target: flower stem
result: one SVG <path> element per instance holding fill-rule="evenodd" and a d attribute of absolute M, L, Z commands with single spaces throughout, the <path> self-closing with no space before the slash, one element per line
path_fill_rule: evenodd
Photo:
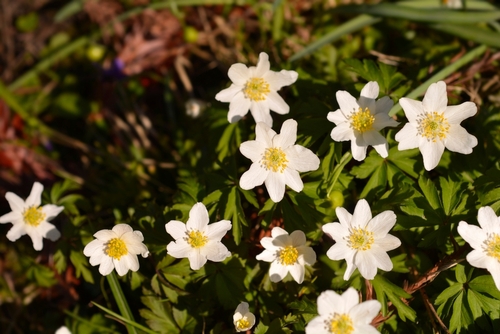
<path fill-rule="evenodd" d="M 112 292 L 115 300 L 122 316 L 130 321 L 134 321 L 134 318 L 126 299 L 124 295 L 119 282 L 114 271 L 106 276 Z M 128 333 L 133 334 L 137 334 L 136 329 L 130 325 L 126 325 L 127 327 Z"/>

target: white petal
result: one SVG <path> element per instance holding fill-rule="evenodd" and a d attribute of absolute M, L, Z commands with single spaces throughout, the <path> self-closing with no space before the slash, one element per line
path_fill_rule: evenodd
<path fill-rule="evenodd" d="M 37 228 L 29 228 L 29 226 L 25 225 L 26 230 L 26 234 L 29 235 L 32 240 L 34 249 L 38 251 L 42 250 L 43 248 L 43 237 L 40 233 Z"/>
<path fill-rule="evenodd" d="M 284 149 L 288 148 L 290 146 L 294 145 L 296 141 L 297 127 L 297 123 L 294 119 L 289 119 L 283 123 L 281 129 L 280 134 L 275 136 L 273 139 L 273 147 L 280 147 Z"/>
<path fill-rule="evenodd" d="M 42 207 L 42 211 L 44 212 L 46 216 L 46 220 L 50 220 L 57 216 L 58 214 L 64 210 L 64 207 L 62 206 L 58 206 L 51 204 L 47 204 Z"/>
<path fill-rule="evenodd" d="M 362 277 L 369 280 L 373 279 L 377 273 L 377 269 L 375 260 L 371 252 L 366 252 L 358 251 L 354 257 L 354 264 L 358 269 Z"/>
<path fill-rule="evenodd" d="M 327 234 L 334 240 L 337 241 L 341 240 L 349 234 L 348 230 L 344 226 L 339 223 L 335 222 L 336 223 L 328 223 L 324 225 L 323 224 L 322 230 Z"/>
<path fill-rule="evenodd" d="M 246 302 L 241 302 L 237 307 L 235 311 L 235 317 L 239 312 L 240 316 L 238 319 L 234 319 L 237 320 L 238 320 L 242 318 L 242 316 L 249 312 L 249 304 Z"/>
<path fill-rule="evenodd" d="M 194 230 L 203 232 L 207 230 L 207 226 L 209 223 L 209 217 L 208 212 L 204 204 L 198 201 L 191 209 L 189 213 L 189 218 L 186 224 L 187 230 Z"/>
<path fill-rule="evenodd" d="M 331 290 L 327 290 L 322 292 L 317 299 L 317 308 L 319 316 L 329 316 L 333 313 L 338 313 L 340 307 L 343 303 L 341 297 L 335 292 Z"/>
<path fill-rule="evenodd" d="M 466 242 L 470 244 L 473 249 L 482 249 L 483 242 L 487 239 L 488 228 L 482 229 L 478 226 L 470 225 L 464 221 L 461 221 L 458 226 L 457 230 L 459 234 Z M 480 222 L 481 225 L 481 219 Z"/>
<path fill-rule="evenodd" d="M 174 220 L 170 220 L 165 226 L 166 232 L 172 236 L 175 240 L 185 238 L 187 233 L 186 224 L 182 222 Z"/>
<path fill-rule="evenodd" d="M 373 112 L 374 115 L 380 114 L 384 114 L 387 115 L 392 107 L 393 107 L 394 103 L 390 97 L 389 96 L 385 96 L 380 99 L 376 101 L 376 106 L 374 111 Z"/>
<path fill-rule="evenodd" d="M 328 321 L 327 317 L 324 317 L 318 316 L 314 318 L 306 325 L 305 332 L 307 334 L 331 334 L 331 332 L 329 331 L 327 326 L 325 326 L 325 321 Z"/>
<path fill-rule="evenodd" d="M 276 258 L 276 254 L 277 254 L 275 250 L 269 250 L 265 249 L 263 252 L 259 253 L 256 257 L 256 259 L 260 261 L 271 262 L 275 261 L 277 257 Z M 261 242 L 262 244 L 262 239 Z M 265 239 L 264 237 L 263 239 Z"/>
<path fill-rule="evenodd" d="M 408 123 L 404 125 L 404 127 L 396 134 L 395 139 L 395 140 L 399 142 L 398 149 L 399 151 L 416 148 L 419 146 L 419 141 L 417 138 L 418 134 L 417 130 L 412 124 Z"/>
<path fill-rule="evenodd" d="M 259 54 L 259 58 L 254 74 L 257 77 L 262 77 L 270 70 L 270 66 L 269 57 L 264 51 Z"/>
<path fill-rule="evenodd" d="M 96 239 L 94 240 L 93 240 L 86 245 L 83 251 L 84 255 L 88 257 L 89 257 L 96 253 L 103 253 L 104 243 L 101 241 Z"/>
<path fill-rule="evenodd" d="M 270 128 L 270 126 L 263 122 L 261 122 L 256 124 L 256 129 L 255 127 L 256 135 L 256 141 L 263 143 L 266 148 L 271 147 L 272 147 L 272 141 L 274 137 L 276 134 L 276 132 Z"/>
<path fill-rule="evenodd" d="M 371 264 L 385 271 L 390 271 L 393 269 L 393 265 L 390 258 L 386 252 L 382 249 L 381 249 L 376 245 L 374 245 L 369 253 L 370 254 L 369 258 L 371 258 Z"/>
<path fill-rule="evenodd" d="M 381 303 L 377 300 L 367 300 L 352 307 L 349 313 L 353 320 L 353 322 L 357 323 L 370 324 L 373 319 L 377 316 L 381 308 Z M 373 326 L 372 328 L 374 333 L 379 333 Z"/>
<path fill-rule="evenodd" d="M 20 197 L 15 194 L 11 192 L 7 192 L 5 196 L 6 200 L 7 200 L 12 211 L 17 212 L 22 212 L 24 211 L 25 203 Z"/>
<path fill-rule="evenodd" d="M 337 207 L 335 211 L 340 223 L 341 224 L 346 227 L 349 228 L 350 228 L 352 224 L 351 225 L 352 220 L 352 216 L 345 208 L 341 207 Z"/>
<path fill-rule="evenodd" d="M 494 260 L 495 261 L 491 261 L 490 264 L 487 269 L 491 274 L 495 283 L 497 289 L 500 290 L 500 264 L 498 261 Z"/>
<path fill-rule="evenodd" d="M 336 123 L 334 124 L 338 125 L 342 123 L 348 122 L 347 118 L 346 117 L 339 108 L 338 110 L 329 112 L 327 116 L 327 119 L 331 122 Z"/>
<path fill-rule="evenodd" d="M 228 71 L 228 76 L 233 83 L 237 85 L 242 86 L 245 84 L 250 77 L 249 69 L 245 65 L 240 63 L 236 63 L 231 66 Z"/>
<path fill-rule="evenodd" d="M 359 295 L 357 291 L 352 287 L 350 287 L 341 295 L 343 307 L 342 313 L 350 313 L 350 310 L 354 307 L 359 304 Z"/>
<path fill-rule="evenodd" d="M 427 90 L 424 97 L 422 102 L 424 110 L 427 112 L 434 112 L 443 113 L 446 109 L 448 100 L 447 98 L 446 85 L 443 81 L 439 81 L 439 82 L 431 84 Z"/>
<path fill-rule="evenodd" d="M 310 150 L 302 146 L 298 145 L 294 145 L 286 150 L 285 152 L 289 161 L 288 166 L 289 168 L 297 170 L 299 172 L 305 172 L 317 170 L 319 167 L 320 161 L 318 157 Z"/>
<path fill-rule="evenodd" d="M 280 95 L 274 91 L 270 91 L 272 92 L 269 92 L 266 99 L 268 103 L 270 109 L 274 111 L 279 114 L 288 114 L 290 109 L 288 105 Z"/>
<path fill-rule="evenodd" d="M 257 162 L 261 160 L 264 153 L 266 149 L 266 147 L 263 142 L 262 142 L 255 140 L 252 140 L 241 143 L 239 149 L 243 156 L 247 158 L 251 159 L 252 162 Z"/>
<path fill-rule="evenodd" d="M 257 186 L 261 185 L 266 179 L 271 172 L 262 167 L 259 162 L 255 162 L 250 166 L 249 170 L 242 174 L 239 185 L 243 189 L 247 190 L 252 189 Z"/>
<path fill-rule="evenodd" d="M 329 249 L 326 254 L 329 259 L 334 260 L 341 260 L 346 258 L 352 251 L 351 249 L 347 247 L 344 243 L 337 242 L 331 247 Z"/>
<path fill-rule="evenodd" d="M 292 189 L 297 192 L 301 192 L 303 188 L 303 183 L 298 172 L 295 170 L 288 168 L 286 168 L 283 174 L 284 176 L 285 184 L 289 186 Z"/>
<path fill-rule="evenodd" d="M 188 257 L 190 264 L 190 268 L 193 270 L 198 270 L 202 267 L 204 266 L 207 261 L 207 258 L 201 255 L 199 251 L 194 251 L 189 253 Z"/>
<path fill-rule="evenodd" d="M 273 282 L 278 282 L 282 280 L 287 275 L 288 271 L 288 270 L 287 266 L 283 266 L 276 261 L 271 263 L 269 273 L 270 280 Z"/>
<path fill-rule="evenodd" d="M 376 216 L 370 221 L 368 226 L 370 230 L 374 233 L 375 238 L 384 237 L 395 224 L 397 218 L 393 211 L 388 210 L 381 213 Z"/>
<path fill-rule="evenodd" d="M 272 229 L 271 234 L 272 238 L 274 239 L 280 236 L 284 235 L 288 235 L 288 232 L 282 228 L 277 226 Z"/>
<path fill-rule="evenodd" d="M 364 86 L 360 94 L 360 96 L 372 99 L 376 99 L 378 97 L 379 93 L 379 87 L 378 83 L 374 81 L 370 81 Z"/>
<path fill-rule="evenodd" d="M 305 271 L 304 266 L 297 263 L 294 264 L 288 267 L 288 271 L 289 271 L 291 275 L 298 284 L 302 284 L 304 277 Z"/>
<path fill-rule="evenodd" d="M 376 243 L 378 246 L 386 252 L 397 248 L 401 245 L 401 241 L 396 237 L 392 235 L 388 234 L 386 236 L 382 238 L 377 240 Z"/>
<path fill-rule="evenodd" d="M 423 158 L 424 166 L 427 171 L 434 169 L 438 164 L 444 151 L 445 146 L 444 146 L 443 142 L 439 141 L 434 142 L 424 139 L 420 141 L 419 148 L 422 154 Z"/>
<path fill-rule="evenodd" d="M 128 268 L 132 271 L 137 272 L 140 267 L 137 255 L 131 254 L 130 253 L 119 259 L 122 260 L 122 258 Z"/>
<path fill-rule="evenodd" d="M 352 225 L 350 226 L 365 228 L 370 220 L 372 219 L 372 216 L 370 207 L 368 203 L 365 199 L 361 199 L 357 202 L 352 218 Z"/>
<path fill-rule="evenodd" d="M 295 230 L 297 231 L 293 231 L 290 235 L 292 246 L 296 247 L 305 245 L 306 241 L 306 237 L 303 231 L 299 230 Z"/>
<path fill-rule="evenodd" d="M 342 141 L 355 140 L 355 136 L 353 130 L 348 122 L 338 124 L 335 128 L 333 128 L 330 134 L 331 138 L 335 141 Z"/>
<path fill-rule="evenodd" d="M 265 180 L 265 185 L 271 199 L 273 201 L 276 203 L 281 201 L 283 199 L 285 191 L 285 180 L 284 176 L 280 173 L 270 172 Z"/>
<path fill-rule="evenodd" d="M 340 108 L 345 115 L 347 116 L 354 112 L 357 112 L 359 109 L 359 105 L 355 98 L 350 94 L 344 90 L 339 90 L 336 95 L 338 104 L 339 104 Z"/>
<path fill-rule="evenodd" d="M 358 137 L 357 140 L 351 140 L 351 150 L 353 158 L 358 161 L 363 161 L 366 157 L 367 145 L 365 145 L 363 139 L 362 141 L 362 137 Z M 358 145 L 362 142 L 362 146 Z"/>
<path fill-rule="evenodd" d="M 204 247 L 200 248 L 200 254 L 205 257 L 209 260 L 215 262 L 220 262 L 227 258 L 231 256 L 231 254 L 228 250 L 225 245 L 224 245 L 220 242 L 209 241 Z"/>
<path fill-rule="evenodd" d="M 305 263 L 312 266 L 316 261 L 316 254 L 313 249 L 313 248 L 306 246 L 299 246 L 301 247 L 296 247 L 300 254 L 301 252 L 303 255 L 303 259 Z"/>
<path fill-rule="evenodd" d="M 268 102 L 264 100 L 265 101 L 252 101 L 250 105 L 250 111 L 256 123 L 258 122 L 262 122 L 266 124 L 270 127 L 272 127 L 273 121 L 271 116 L 269 107 Z"/>
<path fill-rule="evenodd" d="M 12 223 L 17 220 L 23 220 L 23 216 L 21 212 L 22 211 L 12 211 L 8 213 L 1 216 L 0 219 L 0 223 Z"/>
<path fill-rule="evenodd" d="M 42 236 L 52 241 L 55 241 L 59 239 L 61 235 L 58 229 L 52 224 L 45 221 L 42 221 L 37 227 L 37 228 Z"/>
<path fill-rule="evenodd" d="M 104 229 L 97 232 L 93 235 L 96 239 L 106 242 L 114 238 L 117 238 L 118 236 L 115 232 L 111 230 Z"/>
<path fill-rule="evenodd" d="M 25 205 L 32 208 L 32 206 L 36 207 L 40 206 L 41 202 L 41 195 L 43 191 L 43 187 L 44 188 L 42 184 L 36 181 L 33 185 L 31 192 L 27 199 L 26 198 Z"/>
<path fill-rule="evenodd" d="M 105 276 L 109 274 L 113 271 L 114 267 L 113 261 L 111 257 L 107 256 L 105 256 L 100 264 L 99 269 L 99 273 L 100 271 L 101 275 Z"/>
<path fill-rule="evenodd" d="M 347 266 L 346 270 L 343 277 L 344 280 L 349 280 L 352 275 L 357 268 L 354 261 L 355 257 L 358 253 L 351 250 L 349 250 L 351 251 L 344 254 Z"/>
<path fill-rule="evenodd" d="M 373 125 L 373 130 L 378 131 L 379 131 L 384 128 L 389 127 L 395 127 L 399 125 L 399 122 L 396 121 L 392 118 L 385 114 L 379 114 L 375 116 L 375 119 Z"/>
<path fill-rule="evenodd" d="M 242 91 L 243 87 L 239 85 L 232 84 L 231 86 L 219 92 L 215 97 L 215 99 L 221 102 L 231 102 L 235 95 Z"/>
<path fill-rule="evenodd" d="M 399 102 L 404 111 L 407 118 L 410 123 L 416 123 L 419 116 L 424 113 L 423 105 L 422 102 L 407 98 L 400 98 Z"/>
<path fill-rule="evenodd" d="M 230 102 L 228 116 L 228 122 L 233 123 L 239 121 L 242 117 L 246 115 L 251 105 L 251 101 L 244 96 L 243 92 L 238 92 L 233 98 Z"/>
<path fill-rule="evenodd" d="M 194 250 L 184 239 L 180 239 L 176 242 L 173 242 L 173 241 L 168 244 L 166 248 L 169 255 L 175 258 L 184 258 L 188 257 L 191 252 L 194 252 Z"/>
<path fill-rule="evenodd" d="M 471 102 L 465 102 L 461 104 L 456 106 L 448 106 L 445 111 L 444 115 L 450 124 L 458 124 L 464 120 L 476 114 L 477 112 L 477 107 L 475 103 Z"/>
<path fill-rule="evenodd" d="M 133 230 L 131 226 L 127 224 L 116 224 L 112 229 L 113 232 L 119 237 L 126 233 L 133 232 Z"/>
<path fill-rule="evenodd" d="M 119 260 L 115 259 L 112 259 L 114 266 L 116 271 L 119 276 L 123 276 L 127 273 L 129 269 L 126 262 L 125 257 L 121 257 Z"/>
<path fill-rule="evenodd" d="M 460 153 L 464 154 L 468 154 L 472 153 L 473 147 L 477 146 L 478 142 L 476 137 L 468 133 L 464 128 L 459 125 L 450 125 L 449 131 L 447 136 L 444 140 L 444 144 L 447 149 L 451 151 Z"/>
<path fill-rule="evenodd" d="M 99 265 L 100 264 L 104 261 L 111 258 L 101 250 L 94 253 L 90 256 L 89 263 L 93 266 Z M 114 266 L 113 267 L 114 269 Z"/>
<path fill-rule="evenodd" d="M 26 234 L 25 225 L 26 224 L 21 224 L 17 223 L 19 224 L 14 224 L 10 230 L 8 231 L 6 237 L 7 235 L 8 240 L 12 241 L 13 242 L 17 240 L 22 236 Z"/>
<path fill-rule="evenodd" d="M 228 220 L 221 220 L 221 221 L 213 223 L 208 225 L 207 236 L 210 240 L 220 241 L 225 234 L 231 229 L 232 225 L 230 221 Z"/>
<path fill-rule="evenodd" d="M 282 70 L 279 72 L 270 71 L 265 74 L 263 78 L 268 82 L 272 91 L 279 91 L 282 87 L 291 85 L 296 81 L 298 77 L 298 72 L 286 70 Z"/>
<path fill-rule="evenodd" d="M 478 212 L 478 220 L 479 224 L 484 230 L 488 232 L 492 232 L 497 230 L 499 226 L 499 217 L 496 216 L 495 212 L 491 207 L 487 206 L 483 207 L 481 207 Z"/>
<path fill-rule="evenodd" d="M 386 139 L 379 133 L 375 131 L 368 131 L 364 133 L 363 132 L 363 137 L 365 141 L 365 142 L 374 147 L 378 154 L 379 153 L 385 159 L 388 155 L 388 145 Z"/>

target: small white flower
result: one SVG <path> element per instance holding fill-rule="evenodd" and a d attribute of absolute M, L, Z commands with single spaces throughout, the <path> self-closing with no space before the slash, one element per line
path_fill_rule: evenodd
<path fill-rule="evenodd" d="M 207 209 L 203 203 L 197 203 L 190 209 L 189 218 L 186 224 L 180 221 L 172 220 L 165 225 L 166 231 L 176 240 L 171 242 L 167 246 L 167 253 L 173 257 L 178 258 L 188 258 L 190 262 L 190 266 L 192 270 L 197 270 L 204 266 L 207 260 L 218 262 L 222 261 L 231 255 L 227 248 L 220 241 L 225 234 L 230 230 L 232 226 L 230 220 L 223 220 L 209 225 L 209 217 Z"/>
<path fill-rule="evenodd" d="M 318 316 L 312 319 L 307 325 L 305 329 L 306 334 L 337 334 L 341 333 L 348 334 L 370 334 L 379 333 L 376 328 L 370 325 L 371 321 L 376 317 L 381 308 L 381 304 L 376 300 L 370 300 L 359 303 L 359 297 L 357 292 L 354 288 L 350 287 L 341 295 L 329 290 L 325 291 L 318 297 L 317 302 Z"/>
<path fill-rule="evenodd" d="M 43 246 L 43 238 L 47 238 L 53 241 L 59 239 L 61 235 L 54 225 L 48 222 L 58 215 L 65 207 L 48 204 L 40 207 L 41 201 L 41 195 L 43 191 L 43 185 L 38 182 L 35 182 L 28 197 L 25 202 L 18 196 L 11 192 L 7 192 L 5 196 L 9 204 L 12 211 L 0 217 L 0 223 L 12 223 L 13 227 L 7 232 L 7 238 L 11 241 L 15 241 L 26 234 L 32 239 L 34 249 L 38 251 L 42 250 Z"/>
<path fill-rule="evenodd" d="M 55 334 L 71 334 L 71 333 L 67 327 L 65 326 L 64 326 L 60 327 L 60 328 L 56 330 Z"/>
<path fill-rule="evenodd" d="M 463 8 L 463 5 L 462 0 L 442 0 L 443 4 L 447 6 L 448 8 L 459 9 Z"/>
<path fill-rule="evenodd" d="M 144 239 L 141 231 L 134 231 L 131 226 L 124 224 L 117 224 L 111 230 L 105 229 L 99 231 L 94 234 L 95 239 L 86 245 L 83 252 L 85 256 L 90 257 L 89 263 L 93 266 L 100 265 L 99 268 L 101 275 L 105 276 L 111 273 L 115 268 L 119 276 L 123 276 L 130 270 L 136 272 L 139 268 L 139 263 L 137 253 L 146 258 L 149 254 L 147 246 L 142 243 Z"/>
<path fill-rule="evenodd" d="M 371 81 L 366 84 L 361 91 L 360 97 L 357 101 L 352 95 L 345 91 L 337 91 L 336 96 L 340 108 L 334 112 L 329 112 L 327 119 L 337 125 L 332 131 L 331 136 L 334 141 L 351 141 L 351 149 L 353 157 L 356 161 L 361 161 L 365 159 L 368 146 L 373 146 L 378 153 L 385 159 L 388 155 L 388 147 L 387 140 L 378 132 L 384 128 L 397 126 L 399 124 L 387 114 L 393 106 L 393 102 L 387 95 L 380 99 L 376 100 L 379 94 L 379 86 L 377 82 Z"/>
<path fill-rule="evenodd" d="M 468 133 L 460 124 L 463 120 L 476 114 L 477 108 L 473 102 L 465 102 L 457 106 L 447 106 L 447 101 L 446 84 L 442 81 L 430 85 L 426 93 L 422 102 L 406 98 L 401 98 L 399 102 L 404 111 L 409 122 L 396 134 L 395 139 L 399 142 L 398 149 L 403 150 L 419 148 L 422 154 L 425 169 L 429 171 L 435 168 L 438 164 L 444 151 L 445 147 L 451 151 L 466 154 L 472 153 L 472 148 L 476 146 L 478 142 L 476 138 Z"/>
<path fill-rule="evenodd" d="M 266 249 L 255 257 L 256 259 L 267 262 L 271 262 L 269 273 L 270 280 L 273 282 L 280 282 L 289 272 L 297 283 L 301 284 L 304 280 L 305 268 L 305 264 L 312 266 L 316 261 L 316 254 L 311 247 L 306 246 L 306 238 L 304 232 L 297 230 L 293 232 L 289 235 L 285 230 L 279 227 L 274 227 L 271 232 L 271 237 L 265 237 L 261 239 L 261 245 Z"/>
<path fill-rule="evenodd" d="M 267 54 L 263 52 L 259 54 L 259 60 L 256 67 L 252 66 L 248 68 L 245 64 L 238 63 L 231 66 L 228 72 L 229 79 L 233 82 L 229 88 L 223 90 L 216 95 L 215 99 L 222 102 L 230 102 L 229 106 L 228 121 L 232 123 L 237 121 L 247 114 L 249 109 L 256 123 L 263 122 L 271 127 L 273 122 L 270 113 L 270 109 L 280 114 L 287 114 L 289 111 L 289 106 L 277 92 L 281 87 L 290 85 L 296 81 L 298 77 L 298 73 L 294 71 L 283 70 L 279 72 L 270 71 L 270 65 Z"/>
<path fill-rule="evenodd" d="M 281 201 L 284 195 L 286 185 L 299 193 L 303 188 L 303 183 L 298 172 L 305 172 L 318 169 L 320 161 L 318 157 L 310 150 L 299 145 L 295 145 L 297 129 L 297 122 L 291 119 L 284 122 L 279 135 L 264 123 L 257 123 L 256 128 L 256 139 L 244 142 L 240 145 L 240 150 L 242 154 L 253 162 L 249 170 L 244 173 L 240 180 L 240 184 L 241 188 L 248 190 L 265 183 L 271 199 L 275 202 Z"/>
<path fill-rule="evenodd" d="M 233 321 L 235 328 L 237 332 L 244 332 L 250 329 L 254 326 L 255 322 L 255 318 L 254 314 L 249 311 L 249 304 L 246 302 L 241 302 L 237 307 L 233 316 Z"/>
<path fill-rule="evenodd" d="M 478 215 L 478 221 L 480 226 L 470 225 L 464 221 L 459 222 L 458 233 L 473 249 L 466 257 L 467 261 L 473 266 L 479 268 L 487 269 L 491 274 L 498 290 L 500 290 L 500 217 L 497 217 L 494 211 L 491 207 L 488 206 L 479 208 Z"/>
<path fill-rule="evenodd" d="M 337 242 L 328 250 L 327 255 L 331 260 L 338 260 L 345 259 L 347 263 L 347 268 L 344 276 L 344 280 L 348 280 L 356 268 L 365 279 L 373 280 L 377 272 L 377 268 L 387 271 L 392 270 L 393 265 L 387 252 L 400 246 L 401 242 L 398 238 L 388 234 L 389 230 L 396 224 L 396 216 L 393 211 L 388 210 L 383 212 L 372 218 L 370 207 L 366 200 L 362 199 L 358 201 L 352 216 L 347 210 L 342 207 L 336 207 L 336 213 L 340 223 L 329 223 L 324 225 L 322 229 L 326 233 Z"/>

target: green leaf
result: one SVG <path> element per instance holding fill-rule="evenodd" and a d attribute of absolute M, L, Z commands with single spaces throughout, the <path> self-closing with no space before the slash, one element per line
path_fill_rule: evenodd
<path fill-rule="evenodd" d="M 459 283 L 456 283 L 447 288 L 440 293 L 436 299 L 435 302 L 436 306 L 444 303 L 450 299 L 453 298 L 463 290 L 463 285 Z"/>
<path fill-rule="evenodd" d="M 134 317 L 128 304 L 127 298 L 125 296 L 122 290 L 119 282 L 114 271 L 113 271 L 108 275 L 106 277 L 109 285 L 116 303 L 121 314 L 123 318 L 127 319 L 130 322 L 135 322 Z M 137 331 L 135 327 L 127 324 L 127 329 L 129 334 L 137 334 Z"/>
<path fill-rule="evenodd" d="M 467 277 L 465 273 L 465 268 L 463 265 L 459 264 L 458 263 L 455 267 L 455 275 L 458 283 L 465 284 L 467 281 Z"/>
<path fill-rule="evenodd" d="M 70 259 L 71 263 L 75 266 L 76 272 L 76 277 L 78 277 L 83 276 L 84 280 L 89 283 L 94 283 L 94 280 L 91 272 L 88 267 L 88 260 L 83 254 L 81 251 L 71 250 L 70 253 Z"/>
<path fill-rule="evenodd" d="M 142 318 L 144 318 L 149 327 L 158 333 L 166 334 L 173 333 L 181 333 L 175 322 L 172 312 L 172 308 L 169 302 L 161 300 L 161 299 L 155 296 L 148 296 L 146 295 L 140 298 L 142 302 L 148 309 L 140 309 L 139 312 Z"/>
<path fill-rule="evenodd" d="M 436 186 L 435 185 L 432 180 L 426 178 L 425 176 L 421 175 L 418 181 L 419 186 L 428 202 L 431 205 L 432 209 L 437 210 L 441 208 L 441 204 Z"/>
<path fill-rule="evenodd" d="M 441 189 L 441 195 L 443 204 L 443 208 L 446 215 L 450 216 L 455 208 L 459 202 L 462 194 L 465 191 L 465 187 L 463 187 L 463 183 L 455 182 L 449 179 L 445 179 L 444 177 L 440 177 L 439 181 Z"/>
<path fill-rule="evenodd" d="M 496 287 L 495 283 L 491 275 L 483 275 L 477 277 L 470 281 L 468 285 L 470 289 L 472 289 L 478 292 L 481 292 L 486 293 L 499 300 L 500 300 L 500 292 Z"/>
<path fill-rule="evenodd" d="M 458 295 L 455 300 L 453 304 L 453 310 L 452 315 L 450 321 L 450 325 L 449 329 L 451 333 L 459 329 L 464 328 L 464 329 L 473 324 L 473 319 L 470 308 L 467 302 L 467 300 L 464 296 L 464 289 Z"/>
<path fill-rule="evenodd" d="M 105 307 L 98 304 L 94 302 L 92 302 L 92 304 L 104 311 L 113 317 L 125 323 L 125 324 L 133 327 L 135 332 L 135 328 L 139 329 L 144 332 L 151 334 L 156 334 L 156 333 L 143 326 L 120 315 L 110 310 Z"/>
<path fill-rule="evenodd" d="M 387 314 L 387 298 L 391 301 L 396 308 L 399 316 L 404 322 L 406 318 L 412 320 L 410 321 L 415 321 L 416 317 L 416 313 L 413 309 L 403 302 L 402 298 L 406 299 L 411 298 L 411 295 L 409 294 L 403 289 L 397 286 L 391 282 L 381 275 L 376 275 L 374 279 L 371 281 L 376 293 L 377 299 L 381 302 L 382 306 L 382 314 L 385 315 Z"/>

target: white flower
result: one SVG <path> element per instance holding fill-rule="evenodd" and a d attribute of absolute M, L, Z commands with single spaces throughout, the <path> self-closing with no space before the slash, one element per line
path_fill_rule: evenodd
<path fill-rule="evenodd" d="M 443 4 L 444 4 L 449 8 L 459 9 L 463 8 L 462 0 L 442 0 Z"/>
<path fill-rule="evenodd" d="M 311 247 L 306 246 L 306 238 L 304 232 L 297 230 L 293 232 L 289 235 L 285 230 L 279 227 L 274 227 L 271 232 L 271 237 L 265 237 L 261 239 L 261 245 L 266 249 L 255 257 L 256 259 L 267 262 L 271 262 L 269 273 L 270 280 L 273 282 L 280 282 L 289 272 L 297 283 L 301 284 L 304 280 L 305 268 L 305 264 L 312 266 L 316 261 L 316 254 Z"/>
<path fill-rule="evenodd" d="M 357 292 L 354 288 L 350 287 L 341 295 L 329 290 L 323 292 L 317 299 L 317 307 L 319 315 L 310 321 L 307 325 L 305 329 L 306 334 L 337 334 L 341 333 L 348 334 L 368 334 L 379 333 L 370 323 L 377 315 L 381 308 L 381 304 L 376 300 L 370 300 L 359 303 L 359 297 Z"/>
<path fill-rule="evenodd" d="M 111 230 L 105 229 L 99 231 L 94 234 L 95 239 L 86 245 L 83 252 L 85 256 L 90 257 L 89 263 L 93 266 L 100 265 L 99 268 L 101 275 L 105 276 L 111 273 L 115 268 L 119 276 L 123 276 L 130 270 L 136 272 L 139 268 L 139 263 L 137 253 L 146 258 L 149 254 L 147 246 L 142 243 L 144 239 L 141 231 L 133 231 L 132 227 L 126 224 L 117 224 Z"/>
<path fill-rule="evenodd" d="M 250 329 L 254 326 L 255 322 L 255 318 L 254 314 L 249 311 L 249 304 L 246 302 L 241 302 L 237 307 L 233 316 L 233 321 L 235 328 L 237 332 L 244 332 Z"/>
<path fill-rule="evenodd" d="M 336 96 L 340 108 L 334 112 L 329 112 L 327 119 L 337 125 L 332 131 L 331 136 L 334 141 L 351 141 L 351 149 L 353 157 L 356 161 L 361 161 L 365 159 L 368 146 L 373 146 L 378 153 L 384 158 L 388 156 L 388 145 L 386 140 L 379 132 L 382 128 L 398 126 L 398 123 L 387 114 L 393 106 L 393 102 L 387 95 L 380 99 L 376 100 L 379 94 L 379 86 L 377 82 L 371 81 L 366 84 L 361 91 L 360 97 L 357 101 L 352 95 L 345 91 L 337 91 Z"/>
<path fill-rule="evenodd" d="M 494 211 L 491 207 L 488 206 L 479 208 L 478 215 L 478 221 L 480 226 L 470 225 L 464 221 L 459 222 L 458 233 L 473 249 L 466 257 L 467 261 L 474 267 L 486 269 L 490 272 L 497 287 L 500 291 L 500 217 L 497 217 Z"/>
<path fill-rule="evenodd" d="M 253 162 L 249 170 L 244 173 L 240 180 L 240 184 L 241 188 L 248 190 L 265 183 L 271 199 L 275 202 L 281 201 L 284 195 L 286 185 L 299 193 L 303 188 L 303 183 L 298 172 L 305 172 L 318 169 L 320 161 L 318 157 L 311 151 L 299 145 L 294 145 L 296 140 L 297 124 L 295 120 L 291 119 L 284 122 L 279 135 L 264 123 L 257 123 L 256 128 L 256 139 L 242 143 L 239 148 L 242 154 Z"/>
<path fill-rule="evenodd" d="M 228 117 L 228 121 L 232 123 L 237 121 L 247 114 L 249 109 L 256 123 L 263 122 L 271 127 L 273 122 L 270 113 L 270 109 L 280 114 L 287 114 L 289 111 L 289 107 L 283 99 L 277 92 L 281 87 L 290 85 L 296 81 L 298 77 L 298 72 L 283 70 L 279 72 L 270 71 L 270 65 L 267 54 L 263 52 L 259 54 L 259 60 L 256 67 L 252 66 L 248 68 L 244 64 L 238 63 L 231 66 L 228 72 L 228 75 L 232 82 L 230 87 L 221 91 L 215 96 L 216 100 L 223 102 L 230 102 Z"/>
<path fill-rule="evenodd" d="M 67 327 L 65 326 L 64 326 L 60 327 L 60 328 L 56 330 L 55 334 L 71 334 L 71 333 Z"/>
<path fill-rule="evenodd" d="M 437 83 L 431 84 L 426 93 L 422 102 L 406 98 L 401 98 L 399 102 L 405 113 L 409 121 L 396 135 L 395 139 L 399 142 L 398 149 L 403 150 L 419 148 L 423 156 L 424 168 L 429 171 L 437 166 L 446 147 L 448 150 L 464 154 L 470 154 L 472 150 L 478 143 L 476 138 L 468 133 L 460 124 L 463 120 L 476 114 L 477 108 L 473 102 L 466 102 L 456 106 L 447 106 L 447 100 L 446 85 L 442 80 Z"/>
<path fill-rule="evenodd" d="M 337 242 L 328 250 L 327 255 L 331 260 L 338 260 L 345 259 L 347 263 L 347 268 L 344 276 L 344 280 L 348 280 L 356 268 L 365 279 L 373 280 L 377 272 L 377 268 L 387 271 L 392 270 L 393 265 L 387 252 L 401 246 L 401 240 L 387 233 L 396 224 L 396 216 L 393 211 L 388 210 L 383 212 L 372 218 L 371 210 L 366 200 L 362 199 L 358 201 L 352 216 L 347 210 L 342 207 L 336 207 L 336 213 L 340 223 L 329 223 L 324 225 L 322 229 L 326 233 Z"/>
<path fill-rule="evenodd" d="M 189 218 L 186 224 L 180 221 L 172 220 L 165 225 L 166 231 L 176 240 L 171 242 L 167 246 L 167 253 L 176 258 L 189 258 L 191 269 L 196 270 L 200 269 L 208 260 L 216 262 L 222 261 L 231 255 L 226 246 L 221 243 L 221 239 L 232 226 L 230 220 L 223 220 L 209 225 L 209 217 L 208 212 L 203 203 L 197 203 L 190 209 Z"/>
<path fill-rule="evenodd" d="M 12 211 L 0 217 L 0 223 L 12 223 L 13 227 L 7 232 L 7 238 L 11 241 L 15 241 L 26 234 L 32 239 L 34 249 L 38 251 L 42 250 L 43 246 L 43 238 L 47 238 L 53 241 L 59 239 L 61 235 L 54 225 L 48 222 L 58 215 L 65 207 L 48 204 L 40 207 L 41 201 L 41 195 L 43 191 L 43 185 L 38 182 L 35 182 L 28 197 L 25 202 L 18 196 L 11 192 L 7 192 L 5 196 L 9 204 Z"/>

